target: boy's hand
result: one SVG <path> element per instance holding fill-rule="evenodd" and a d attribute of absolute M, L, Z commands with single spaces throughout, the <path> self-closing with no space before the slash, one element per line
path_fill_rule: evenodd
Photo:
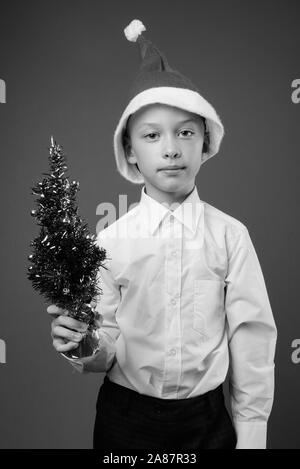
<path fill-rule="evenodd" d="M 65 309 L 60 308 L 55 305 L 50 305 L 47 309 L 48 314 L 50 314 L 54 318 L 51 325 L 51 336 L 53 340 L 53 345 L 57 352 L 66 352 L 77 348 L 84 335 L 87 329 L 87 324 L 81 321 L 76 320 L 68 316 L 67 317 L 68 311 Z M 95 307 L 97 303 L 92 301 L 90 306 Z M 101 323 L 96 319 L 97 326 L 100 327 Z"/>

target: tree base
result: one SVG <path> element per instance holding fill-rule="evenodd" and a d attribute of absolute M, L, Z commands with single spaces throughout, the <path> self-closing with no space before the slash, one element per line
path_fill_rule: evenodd
<path fill-rule="evenodd" d="M 99 349 L 99 339 L 97 333 L 95 329 L 88 329 L 86 334 L 81 341 L 76 349 L 73 349 L 67 352 L 62 353 L 66 358 L 73 359 L 77 359 L 89 357 L 93 356 Z"/>

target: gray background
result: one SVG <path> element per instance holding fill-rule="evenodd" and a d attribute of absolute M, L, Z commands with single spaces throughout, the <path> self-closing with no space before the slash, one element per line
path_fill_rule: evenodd
<path fill-rule="evenodd" d="M 7 84 L 7 103 L 0 104 L 1 198 L 1 294 L 0 337 L 7 342 L 7 364 L 0 364 L 0 448 L 91 448 L 96 396 L 104 375 L 80 375 L 53 349 L 50 334 L 50 322 L 43 299 L 34 291 L 26 277 L 30 240 L 37 235 L 37 228 L 29 213 L 34 205 L 30 187 L 41 179 L 41 173 L 48 170 L 48 149 L 51 133 L 63 147 L 68 157 L 71 179 L 80 180 L 79 209 L 93 232 L 99 219 L 95 208 L 102 202 L 118 203 L 118 194 L 128 194 L 128 204 L 139 201 L 141 186 L 133 186 L 117 174 L 112 148 L 113 131 L 127 101 L 127 93 L 139 63 L 137 46 L 124 39 L 123 28 L 134 18 L 140 18 L 148 28 L 148 35 L 167 56 L 171 65 L 192 79 L 199 87 L 202 93 L 216 108 L 224 123 L 226 133 L 220 153 L 201 168 L 197 181 L 200 198 L 243 222 L 248 228 L 260 260 L 279 333 L 276 357 L 276 387 L 274 404 L 268 427 L 268 448 L 300 448 L 299 425 L 300 366 L 291 362 L 291 341 L 300 337 L 300 324 L 298 310 L 299 277 L 297 272 L 299 255 L 299 126 L 300 106 L 291 102 L 291 82 L 299 76 L 299 45 L 300 6 L 297 1 L 198 1 L 52 1 L 8 1 L 0 2 L 0 76 Z"/>

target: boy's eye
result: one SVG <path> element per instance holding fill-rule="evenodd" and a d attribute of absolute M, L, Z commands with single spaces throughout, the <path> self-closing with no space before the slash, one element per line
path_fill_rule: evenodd
<path fill-rule="evenodd" d="M 153 137 L 154 137 L 158 135 L 157 133 L 150 133 L 144 136 L 147 138 L 148 137 L 151 139 L 149 140 L 153 140 L 152 136 Z"/>
<path fill-rule="evenodd" d="M 158 135 L 158 133 L 157 132 L 153 132 L 146 135 L 145 134 L 145 138 L 149 138 L 150 140 L 154 140 Z M 184 134 L 185 137 L 189 137 L 194 134 L 194 132 L 189 130 L 183 130 L 178 133 Z"/>
<path fill-rule="evenodd" d="M 185 133 L 184 137 L 185 136 L 189 136 L 193 135 L 195 133 L 189 130 L 184 130 L 180 132 L 183 134 Z M 187 133 L 191 134 L 191 135 L 187 135 Z"/>

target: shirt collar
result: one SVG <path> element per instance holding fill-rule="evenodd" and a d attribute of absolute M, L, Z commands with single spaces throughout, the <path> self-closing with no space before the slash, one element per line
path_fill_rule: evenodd
<path fill-rule="evenodd" d="M 195 234 L 200 218 L 203 212 L 203 202 L 200 200 L 196 186 L 184 201 L 180 205 L 174 204 L 175 210 L 170 210 L 166 204 L 162 204 L 145 193 L 145 184 L 141 190 L 140 207 L 140 212 L 144 226 L 152 235 L 158 227 L 162 220 L 173 215 L 177 220 L 183 224 L 194 234 Z"/>

